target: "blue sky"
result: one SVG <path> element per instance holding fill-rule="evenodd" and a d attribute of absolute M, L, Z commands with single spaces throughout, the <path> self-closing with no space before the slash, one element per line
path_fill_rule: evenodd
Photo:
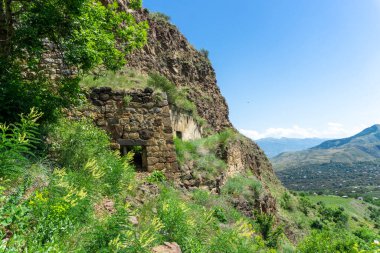
<path fill-rule="evenodd" d="M 173 22 L 196 48 L 204 48 L 210 51 L 210 57 L 217 74 L 218 84 L 230 107 L 230 118 L 235 127 L 248 136 L 255 139 L 265 137 L 314 137 L 335 138 L 348 136 L 374 124 L 380 123 L 380 0 L 232 0 L 144 0 L 144 6 L 153 11 L 160 11 L 170 16 Z"/>

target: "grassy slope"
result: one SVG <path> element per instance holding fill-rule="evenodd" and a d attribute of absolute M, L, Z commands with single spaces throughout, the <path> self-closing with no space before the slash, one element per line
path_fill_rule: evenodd
<path fill-rule="evenodd" d="M 373 206 L 363 201 L 358 200 L 351 198 L 344 198 L 336 196 L 317 195 L 315 196 L 309 196 L 310 200 L 315 204 L 320 201 L 324 202 L 327 205 L 325 206 L 334 208 L 343 207 L 349 216 L 357 218 L 357 222 L 353 219 L 349 219 L 349 225 L 351 229 L 355 229 L 359 227 L 363 224 L 369 227 L 373 227 L 373 223 L 369 222 L 369 217 L 368 206 Z"/>

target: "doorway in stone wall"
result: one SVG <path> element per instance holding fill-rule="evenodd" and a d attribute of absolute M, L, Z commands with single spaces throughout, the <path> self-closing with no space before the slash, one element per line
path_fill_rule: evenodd
<path fill-rule="evenodd" d="M 183 135 L 181 131 L 176 131 L 175 134 L 178 139 L 182 140 L 183 139 Z"/>
<path fill-rule="evenodd" d="M 147 155 L 146 146 L 128 145 L 122 145 L 121 148 L 120 152 L 122 156 L 124 156 L 131 152 L 134 154 L 133 160 L 133 164 L 135 167 L 136 171 L 142 172 L 146 172 L 147 170 Z"/>

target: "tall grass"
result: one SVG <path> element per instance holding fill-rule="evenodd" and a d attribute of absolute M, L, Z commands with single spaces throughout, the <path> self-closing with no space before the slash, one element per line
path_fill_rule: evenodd
<path fill-rule="evenodd" d="M 116 89 L 129 89 L 138 88 L 142 89 L 147 87 L 148 76 L 135 70 L 131 69 L 125 69 L 116 72 L 110 71 L 105 72 L 100 75 L 90 75 L 86 76 L 81 80 L 80 85 L 85 88 L 88 88 L 104 86 L 110 87 Z"/>

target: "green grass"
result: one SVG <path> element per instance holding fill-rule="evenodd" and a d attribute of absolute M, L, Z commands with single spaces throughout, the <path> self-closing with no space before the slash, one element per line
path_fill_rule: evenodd
<path fill-rule="evenodd" d="M 124 69 L 117 72 L 109 71 L 105 72 L 101 75 L 98 76 L 94 75 L 90 75 L 86 76 L 82 79 L 80 83 L 81 87 L 86 88 L 98 87 L 105 86 L 110 87 L 116 89 L 129 89 L 138 88 L 142 89 L 148 86 L 148 75 L 145 74 L 136 70 L 130 69 Z"/>
<path fill-rule="evenodd" d="M 359 221 L 357 222 L 352 219 L 349 220 L 349 224 L 352 228 L 356 228 L 362 224 L 372 227 L 371 221 L 368 221 L 369 217 L 368 206 L 373 206 L 365 202 L 350 198 L 344 198 L 337 196 L 333 196 L 317 195 L 315 196 L 309 196 L 309 198 L 313 204 L 315 204 L 321 201 L 328 207 L 333 208 L 343 207 L 346 213 L 351 217 L 355 217 Z"/>

